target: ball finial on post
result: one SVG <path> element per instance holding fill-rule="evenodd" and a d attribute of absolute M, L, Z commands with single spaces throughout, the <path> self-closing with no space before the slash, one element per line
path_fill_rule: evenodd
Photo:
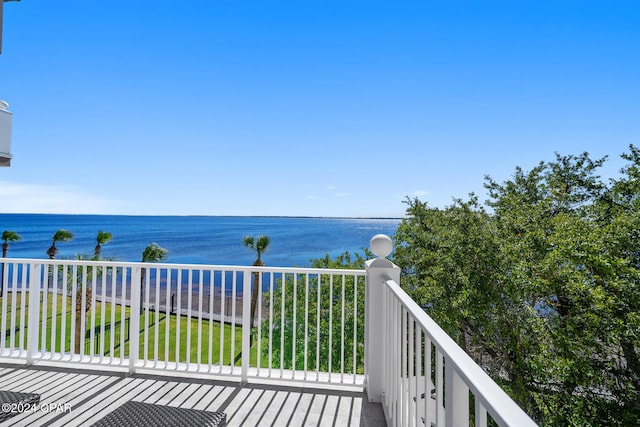
<path fill-rule="evenodd" d="M 386 258 L 392 251 L 393 247 L 393 243 L 390 237 L 383 234 L 379 234 L 370 239 L 370 247 L 372 251 L 377 257 L 382 258 Z"/>

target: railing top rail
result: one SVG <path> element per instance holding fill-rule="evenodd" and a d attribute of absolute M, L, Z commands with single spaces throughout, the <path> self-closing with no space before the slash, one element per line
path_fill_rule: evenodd
<path fill-rule="evenodd" d="M 366 270 L 346 269 L 311 268 L 303 267 L 252 266 L 224 265 L 211 264 L 159 263 L 150 263 L 123 261 L 109 261 L 103 260 L 99 261 L 91 260 L 63 259 L 25 258 L 9 258 L 0 258 L 0 263 L 18 262 L 32 264 L 65 265 L 93 265 L 116 266 L 135 266 L 149 268 L 160 268 L 198 270 L 217 270 L 230 271 L 280 273 L 330 274 L 343 275 L 366 275 Z"/>
<path fill-rule="evenodd" d="M 393 279 L 385 282 L 389 289 L 398 299 L 427 335 L 437 346 L 441 353 L 446 357 L 447 363 L 451 363 L 467 386 L 472 390 L 476 398 L 480 400 L 484 407 L 499 424 L 511 426 L 536 426 L 535 422 L 517 405 L 461 347 L 423 310 L 417 304 Z"/>

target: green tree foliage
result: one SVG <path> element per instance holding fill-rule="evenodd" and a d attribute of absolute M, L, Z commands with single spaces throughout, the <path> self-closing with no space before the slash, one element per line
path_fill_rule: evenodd
<path fill-rule="evenodd" d="M 623 177 L 607 184 L 596 174 L 606 159 L 591 160 L 586 152 L 578 156 L 556 156 L 555 161 L 540 163 L 528 173 L 517 167 L 513 178 L 501 184 L 486 177 L 489 199 L 483 207 L 473 194 L 467 201 L 457 200 L 446 209 L 435 209 L 416 199 L 408 200 L 407 217 L 397 229 L 395 261 L 403 270 L 402 285 L 413 298 L 535 419 L 544 425 L 638 425 L 640 421 L 640 168 L 640 152 L 633 145 L 623 157 L 631 163 L 621 171 Z"/>
<path fill-rule="evenodd" d="M 278 279 L 272 294 L 266 293 L 264 297 L 267 302 L 273 301 L 272 307 L 273 313 L 272 321 L 263 320 L 261 325 L 262 351 L 265 356 L 269 354 L 268 341 L 271 336 L 272 350 L 272 367 L 287 369 L 305 369 L 305 345 L 307 349 L 306 368 L 311 371 L 329 372 L 350 374 L 354 372 L 363 374 L 364 345 L 364 277 L 360 277 L 355 285 L 353 277 L 345 277 L 328 274 L 306 276 L 289 274 L 284 280 Z M 363 269 L 365 258 L 358 254 L 352 255 L 346 252 L 332 259 L 328 254 L 323 258 L 312 260 L 310 268 L 341 269 Z M 365 256 L 371 257 L 370 251 L 365 250 Z M 356 344 L 356 353 L 354 357 L 354 339 Z M 305 343 L 305 331 L 308 338 Z"/>
<path fill-rule="evenodd" d="M 81 351 L 81 348 L 88 332 L 88 327 L 86 320 L 92 306 L 93 294 L 93 282 L 100 280 L 103 276 L 109 276 L 112 270 L 112 268 L 102 266 L 80 265 L 76 267 L 72 267 L 67 270 L 67 285 L 69 290 L 73 293 L 75 285 L 75 307 L 74 350 L 78 355 Z M 93 256 L 81 255 L 76 255 L 76 260 L 85 261 L 103 261 L 95 253 Z M 59 284 L 61 281 L 61 275 L 63 271 L 63 266 L 58 266 Z M 83 331 L 82 327 L 82 321 L 84 317 L 85 323 L 85 327 Z M 85 304 L 84 313 L 82 307 L 83 302 Z M 112 261 L 112 259 L 108 259 L 104 261 Z"/>
<path fill-rule="evenodd" d="M 262 235 L 255 238 L 252 236 L 245 236 L 243 239 L 243 246 L 256 252 L 257 257 L 252 266 L 264 266 L 265 264 L 262 259 L 261 256 L 267 249 L 270 243 L 270 236 Z M 253 272 L 254 281 L 252 289 L 251 310 L 251 315 L 250 319 L 252 325 L 255 325 L 255 321 L 257 309 L 257 305 L 259 281 L 259 272 Z M 253 333 L 251 336 L 251 342 L 253 342 Z"/>
<path fill-rule="evenodd" d="M 160 246 L 156 243 L 151 243 L 143 250 L 142 259 L 142 263 L 154 263 L 161 262 L 167 260 L 169 254 L 168 250 Z M 146 276 L 146 268 L 141 268 L 140 291 L 140 306 L 142 310 L 144 298 L 144 284 Z"/>
<path fill-rule="evenodd" d="M 243 239 L 243 246 L 254 251 L 256 251 L 257 257 L 253 265 L 256 266 L 264 266 L 261 256 L 267 249 L 270 243 L 270 239 L 267 235 L 262 235 L 255 238 L 252 236 L 245 236 Z"/>
<path fill-rule="evenodd" d="M 2 237 L 0 238 L 3 242 L 2 249 L 2 257 L 6 257 L 8 252 L 9 246 L 9 242 L 16 242 L 21 240 L 21 236 L 17 233 L 13 231 L 8 230 L 4 230 L 2 234 Z"/>
<path fill-rule="evenodd" d="M 149 263 L 159 262 L 163 261 L 167 259 L 169 254 L 169 251 L 163 248 L 156 243 L 150 243 L 143 251 L 142 258 L 142 262 Z"/>
<path fill-rule="evenodd" d="M 112 238 L 112 233 L 99 230 L 97 236 L 96 240 L 97 244 L 94 249 L 94 255 L 96 259 L 100 259 L 102 255 L 102 245 L 107 244 Z"/>
<path fill-rule="evenodd" d="M 74 237 L 73 233 L 67 230 L 63 229 L 59 229 L 54 234 L 52 240 L 52 244 L 50 248 L 46 252 L 50 259 L 54 259 L 58 252 L 58 248 L 56 247 L 56 243 L 61 242 L 66 242 L 72 240 Z"/>
<path fill-rule="evenodd" d="M 5 230 L 2 234 L 1 239 L 3 241 L 2 248 L 2 257 L 6 259 L 9 247 L 9 242 L 15 242 L 21 240 L 21 236 L 17 233 L 9 230 Z M 4 286 L 4 262 L 0 271 L 0 295 L 2 295 Z"/>

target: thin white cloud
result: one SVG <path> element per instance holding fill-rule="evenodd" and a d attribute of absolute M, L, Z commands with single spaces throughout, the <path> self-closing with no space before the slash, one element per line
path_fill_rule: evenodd
<path fill-rule="evenodd" d="M 413 191 L 411 193 L 407 194 L 396 194 L 394 197 L 399 200 L 403 200 L 407 198 L 407 197 L 420 199 L 428 196 L 432 193 L 426 190 L 421 189 Z"/>
<path fill-rule="evenodd" d="M 0 181 L 0 212 L 7 213 L 56 213 L 79 214 L 109 214 L 120 213 L 124 211 L 122 202 L 94 195 L 76 186 L 28 184 Z"/>
<path fill-rule="evenodd" d="M 349 196 L 349 193 L 340 191 L 337 191 L 338 187 L 334 185 L 330 185 L 328 188 L 329 194 L 326 196 L 333 198 L 343 198 Z"/>

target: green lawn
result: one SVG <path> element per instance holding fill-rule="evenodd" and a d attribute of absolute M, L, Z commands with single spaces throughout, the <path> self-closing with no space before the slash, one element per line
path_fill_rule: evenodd
<path fill-rule="evenodd" d="M 155 312 L 149 312 L 145 323 L 145 314 L 140 316 L 139 357 L 143 358 L 145 351 L 144 340 L 147 336 L 146 352 L 149 359 L 176 361 L 197 363 L 199 354 L 201 363 L 209 363 L 209 347 L 211 347 L 211 363 L 220 363 L 220 340 L 222 331 L 223 345 L 222 364 L 228 365 L 239 356 L 242 346 L 242 327 L 235 326 L 235 332 L 230 325 L 226 324 L 222 327 L 220 322 L 203 319 L 200 327 L 198 319 L 181 316 L 178 325 L 177 316 L 161 313 L 156 319 Z M 130 309 L 109 303 L 96 302 L 95 307 L 91 308 L 85 320 L 84 337 L 84 352 L 111 357 L 127 357 L 129 352 L 128 330 L 131 324 Z M 67 297 L 65 302 L 61 294 L 54 298 L 50 293 L 47 297 L 46 311 L 41 310 L 40 317 L 46 312 L 46 350 L 60 352 L 64 345 L 64 352 L 71 352 L 72 316 L 75 316 L 71 297 Z M 6 332 L 5 346 L 10 346 L 11 310 L 13 303 L 13 294 L 7 296 L 7 314 L 4 325 Z M 17 293 L 15 302 L 17 309 L 14 344 L 19 345 L 20 316 L 23 294 Z M 251 348 L 251 365 L 256 366 L 256 345 Z M 26 348 L 27 325 L 24 325 L 23 344 Z M 261 366 L 267 366 L 268 358 L 262 354 Z M 93 351 L 89 349 L 92 330 L 94 337 Z M 25 293 L 25 310 L 28 314 L 28 293 Z M 39 330 L 39 346 L 43 347 L 43 336 Z M 231 353 L 232 332 L 234 336 L 234 353 Z M 52 347 L 52 331 L 55 327 L 55 343 Z M 5 302 L 0 296 L 0 311 Z M 63 302 L 66 306 L 65 315 L 62 314 Z M 158 347 L 155 351 L 156 333 Z M 113 354 L 110 346 L 113 339 Z M 198 338 L 202 340 L 198 349 Z M 99 338 L 104 335 L 104 342 Z M 179 333 L 179 344 L 176 348 Z M 64 331 L 64 341 L 61 339 Z"/>

